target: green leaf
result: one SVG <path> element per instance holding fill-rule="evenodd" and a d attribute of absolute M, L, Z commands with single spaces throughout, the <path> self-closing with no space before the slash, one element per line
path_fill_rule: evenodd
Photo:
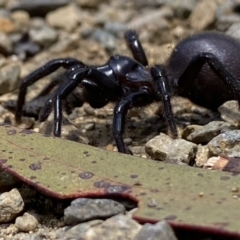
<path fill-rule="evenodd" d="M 240 195 L 238 191 L 240 187 L 240 175 L 223 172 L 214 172 L 190 167 L 165 164 L 160 162 L 102 150 L 97 148 L 57 138 L 47 137 L 32 131 L 19 129 L 4 125 L 0 129 L 0 159 L 1 167 L 18 177 L 25 182 L 35 187 L 47 195 L 63 199 L 68 199 L 80 197 L 100 197 L 122 196 L 137 201 L 139 209 L 134 214 L 134 218 L 141 222 L 155 222 L 165 218 L 176 228 L 201 229 L 206 232 L 219 232 L 231 234 L 240 238 Z"/>

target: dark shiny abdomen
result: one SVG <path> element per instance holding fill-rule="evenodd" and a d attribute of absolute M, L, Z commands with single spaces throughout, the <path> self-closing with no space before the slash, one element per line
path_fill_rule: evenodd
<path fill-rule="evenodd" d="M 192 58 L 202 52 L 208 52 L 214 54 L 218 59 L 234 78 L 240 82 L 240 46 L 239 42 L 223 34 L 215 32 L 204 32 L 185 39 L 178 44 L 170 57 L 166 67 L 168 74 L 173 79 L 178 79 Z M 215 110 L 225 101 L 233 99 L 231 92 L 227 88 L 223 81 L 213 72 L 207 64 L 205 64 L 196 79 L 192 83 L 187 92 L 180 88 L 179 94 L 189 98 L 194 102 L 202 106 Z M 190 91 L 190 95 L 186 93 Z"/>

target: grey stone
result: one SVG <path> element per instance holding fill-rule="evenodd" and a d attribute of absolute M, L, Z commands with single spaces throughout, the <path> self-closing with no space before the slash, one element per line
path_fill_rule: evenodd
<path fill-rule="evenodd" d="M 83 235 L 91 228 L 100 224 L 104 221 L 100 220 L 93 220 L 84 223 L 78 224 L 70 228 L 64 228 L 58 231 L 56 235 L 56 239 L 65 239 L 63 240 L 72 239 L 83 239 L 82 236 Z"/>
<path fill-rule="evenodd" d="M 131 150 L 134 155 L 137 155 L 143 157 L 143 155 L 145 159 L 147 156 L 146 157 L 145 147 L 143 146 L 131 146 L 130 150 Z"/>
<path fill-rule="evenodd" d="M 24 204 L 23 200 L 18 190 L 17 189 L 13 189 L 9 192 L 6 192 L 0 195 L 0 223 L 7 222 L 11 221 L 12 220 L 23 210 Z"/>
<path fill-rule="evenodd" d="M 58 32 L 58 41 L 51 46 L 50 46 L 49 50 L 53 53 L 61 53 L 65 51 L 76 50 L 79 46 L 79 38 L 78 34 L 72 34 L 65 32 Z"/>
<path fill-rule="evenodd" d="M 159 160 L 178 163 L 180 164 L 185 163 L 189 163 L 195 157 L 197 150 L 197 145 L 193 143 L 187 141 L 183 139 L 173 139 L 168 136 L 165 134 L 161 133 L 161 134 L 155 137 L 146 143 L 145 149 L 147 154 L 148 154 L 153 158 Z"/>
<path fill-rule="evenodd" d="M 94 30 L 91 36 L 92 38 L 93 39 L 98 42 L 102 44 L 103 44 L 104 47 L 108 50 L 112 50 L 116 49 L 116 39 L 112 34 L 105 30 L 99 29 L 95 29 L 97 30 Z"/>
<path fill-rule="evenodd" d="M 195 7 L 197 2 L 199 1 L 195 0 L 187 0 L 175 1 L 163 0 L 164 2 L 165 3 L 170 5 L 174 10 L 176 16 L 180 18 L 185 18 L 189 16 L 189 14 L 193 11 Z"/>
<path fill-rule="evenodd" d="M 227 31 L 230 27 L 230 26 L 236 22 L 239 22 L 240 21 L 240 17 L 239 14 L 235 13 L 236 14 L 231 13 L 233 14 L 224 15 L 226 14 L 220 15 L 219 16 L 218 20 L 216 24 L 216 29 L 220 30 L 221 31 Z"/>
<path fill-rule="evenodd" d="M 183 139 L 187 139 L 188 136 L 194 132 L 197 131 L 201 130 L 203 127 L 204 126 L 198 125 L 189 125 L 185 127 L 182 132 L 182 137 Z"/>
<path fill-rule="evenodd" d="M 115 216 L 108 219 L 101 224 L 89 229 L 86 233 L 82 234 L 79 240 L 99 240 L 99 236 L 105 236 L 102 238 L 109 240 L 114 240 L 118 239 L 131 240 L 137 235 L 140 230 L 142 226 L 134 220 L 124 215 L 119 215 Z"/>
<path fill-rule="evenodd" d="M 98 109 L 95 109 L 94 111 L 94 115 L 99 118 L 106 118 L 107 114 L 107 113 L 106 109 L 102 108 Z"/>
<path fill-rule="evenodd" d="M 171 8 L 167 6 L 158 9 L 150 12 L 152 13 L 150 15 L 149 12 L 147 12 L 138 16 L 138 17 L 133 18 L 127 25 L 128 28 L 136 30 L 139 30 L 145 27 L 146 25 L 151 24 L 157 25 L 158 29 L 158 30 L 163 29 L 165 29 L 169 27 L 169 23 L 165 20 L 168 18 L 170 18 L 173 16 L 173 12 Z"/>
<path fill-rule="evenodd" d="M 20 67 L 20 63 L 18 62 L 9 62 L 11 63 L 6 63 L 4 67 L 3 65 L 0 70 L 0 95 L 2 95 L 6 93 L 8 93 L 16 89 L 19 85 Z"/>
<path fill-rule="evenodd" d="M 11 16 L 9 11 L 7 9 L 1 8 L 0 9 L 0 19 L 1 17 L 5 18 L 9 18 Z"/>
<path fill-rule="evenodd" d="M 118 22 L 106 22 L 105 26 L 104 24 L 104 29 L 115 36 L 116 37 L 123 37 L 123 36 L 127 29 L 127 26 L 125 24 Z"/>
<path fill-rule="evenodd" d="M 8 55 L 6 54 L 8 54 L 12 52 L 12 44 L 11 40 L 6 33 L 5 33 L 1 31 L 0 32 L 0 53 Z"/>
<path fill-rule="evenodd" d="M 222 155 L 230 157 L 240 157 L 240 130 L 230 130 L 232 131 L 227 131 L 223 133 L 222 133 L 211 140 L 208 144 L 208 145 L 210 152 L 211 155 L 216 156 Z"/>
<path fill-rule="evenodd" d="M 20 216 L 16 218 L 15 222 L 15 226 L 21 231 L 25 232 L 34 231 L 36 229 L 38 225 L 38 221 L 35 216 L 26 212 L 26 213 L 23 214 L 23 216 Z"/>
<path fill-rule="evenodd" d="M 202 144 L 207 143 L 211 140 L 216 136 L 222 132 L 226 131 L 227 130 L 231 130 L 236 128 L 235 126 L 229 123 L 222 121 L 213 121 L 209 123 L 201 128 L 197 129 L 191 133 L 186 137 L 187 140 L 193 142 L 197 144 L 202 143 Z"/>
<path fill-rule="evenodd" d="M 64 210 L 64 222 L 69 225 L 73 225 L 79 223 L 89 220 L 98 219 L 98 218 L 102 219 L 110 217 L 121 213 L 125 213 L 125 209 L 124 206 L 115 201 L 108 199 L 92 199 L 80 198 L 71 202 L 71 205 Z"/>
<path fill-rule="evenodd" d="M 230 101 L 228 101 L 221 105 L 218 109 L 219 113 L 220 111 L 221 117 L 222 119 L 238 127 L 240 126 L 240 115 L 238 102 L 234 100 Z"/>
<path fill-rule="evenodd" d="M 0 0 L 0 7 L 5 7 L 5 6 L 7 2 L 7 0 Z"/>
<path fill-rule="evenodd" d="M 105 0 L 75 0 L 75 1 L 79 6 L 89 8 L 96 8 L 102 3 L 107 1 Z"/>
<path fill-rule="evenodd" d="M 123 139 L 124 144 L 128 145 L 127 146 L 131 145 L 133 141 L 132 138 L 127 138 Z"/>
<path fill-rule="evenodd" d="M 137 235 L 141 228 L 141 225 L 134 220 L 131 219 L 131 217 L 120 214 L 103 221 L 99 220 L 95 220 L 79 224 L 70 228 L 66 227 L 59 230 L 56 234 L 56 239 L 68 240 L 72 239 L 77 240 L 96 240 L 100 239 L 100 236 L 105 239 L 110 240 L 122 239 L 127 240 L 132 240 Z"/>
<path fill-rule="evenodd" d="M 94 19 L 94 24 L 95 26 L 99 26 L 101 27 L 108 23 L 110 19 L 109 15 L 102 11 L 98 12 L 97 12 Z M 84 35 L 87 36 L 86 32 L 85 31 Z M 92 29 L 91 29 L 92 31 L 91 32 L 94 30 Z M 89 28 L 88 31 L 90 30 Z"/>
<path fill-rule="evenodd" d="M 60 28 L 64 29 L 68 31 L 71 31 L 75 29 L 81 21 L 81 14 L 80 10 L 78 6 L 74 4 L 69 4 L 69 5 L 59 8 L 58 9 L 47 14 L 46 19 L 47 23 L 51 26 L 56 28 Z M 63 17 L 63 16 L 67 16 L 68 17 Z"/>
<path fill-rule="evenodd" d="M 198 145 L 198 148 L 195 160 L 195 165 L 198 167 L 203 167 L 206 162 L 207 162 L 209 157 L 210 157 L 209 149 L 207 145 Z"/>
<path fill-rule="evenodd" d="M 24 33 L 12 35 L 11 36 L 13 43 L 13 47 L 12 54 L 17 55 L 19 60 L 25 61 L 26 59 L 31 57 L 35 55 L 40 52 L 42 47 L 37 43 L 33 41 L 29 35 L 29 32 L 24 32 Z"/>
<path fill-rule="evenodd" d="M 202 31 L 206 29 L 212 24 L 213 24 L 216 18 L 215 11 L 216 13 L 216 6 L 217 8 L 215 1 L 203 0 L 197 3 L 189 18 L 190 25 L 193 29 L 197 29 L 198 31 Z"/>
<path fill-rule="evenodd" d="M 52 28 L 46 25 L 44 21 L 42 19 L 38 18 L 36 19 L 34 19 L 31 24 L 32 26 L 29 32 L 30 35 L 32 40 L 41 45 L 45 47 L 47 47 L 56 42 L 58 38 L 58 33 Z"/>
<path fill-rule="evenodd" d="M 25 29 L 29 28 L 30 22 L 30 17 L 28 12 L 22 11 L 16 11 L 11 14 L 11 19 L 13 19 L 13 21 L 17 30 L 20 32 L 24 29 Z"/>
<path fill-rule="evenodd" d="M 56 0 L 52 1 L 46 0 L 33 0 L 35 1 L 29 0 L 22 0 L 20 1 L 14 2 L 8 1 L 11 3 L 8 5 L 8 9 L 12 10 L 10 11 L 23 10 L 27 12 L 32 16 L 44 16 L 49 12 L 54 10 L 60 7 L 67 5 L 70 2 L 67 0 Z"/>
<path fill-rule="evenodd" d="M 233 23 L 226 32 L 226 34 L 239 40 L 240 40 L 240 22 L 235 22 L 237 23 Z"/>
<path fill-rule="evenodd" d="M 147 0 L 149 1 L 141 0 L 135 0 L 134 3 L 134 5 L 136 9 L 148 7 L 153 8 L 158 8 L 162 6 L 162 5 L 166 3 L 167 0 Z M 124 4 L 124 1 L 120 1 L 123 2 Z"/>
<path fill-rule="evenodd" d="M 226 0 L 221 3 L 223 4 L 219 4 L 216 10 L 216 20 L 217 20 L 215 25 L 216 27 L 216 29 L 223 31 L 227 31 L 231 25 L 235 23 L 240 21 L 240 17 L 238 13 L 232 11 L 234 6 L 233 6 L 235 1 L 231 0 Z"/>
<path fill-rule="evenodd" d="M 30 233 L 32 234 L 26 233 L 20 233 L 20 237 L 19 235 L 17 235 L 10 239 L 13 240 L 45 240 L 46 238 L 39 235 L 35 233 Z"/>
<path fill-rule="evenodd" d="M 161 6 L 166 5 L 171 6 L 171 9 L 172 7 L 174 11 L 176 16 L 182 18 L 187 18 L 194 8 L 196 4 L 197 0 L 186 0 L 178 1 L 160 0 L 147 0 L 149 1 L 143 0 L 136 0 L 135 2 L 134 0 L 135 7 L 138 8 L 150 7 L 156 9 L 156 8 L 160 8 Z"/>
<path fill-rule="evenodd" d="M 141 230 L 138 235 L 133 239 L 135 240 L 160 240 L 158 239 L 165 240 L 177 240 L 176 236 L 175 236 L 174 232 L 170 226 L 166 221 L 161 221 L 155 224 L 150 224 L 148 223 L 143 225 L 142 229 Z"/>

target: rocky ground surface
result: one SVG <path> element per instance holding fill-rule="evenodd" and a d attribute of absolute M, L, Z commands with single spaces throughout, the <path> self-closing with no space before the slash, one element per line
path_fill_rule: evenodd
<path fill-rule="evenodd" d="M 178 41 L 197 32 L 207 30 L 217 30 L 240 39 L 240 2 L 236 0 L 206 0 L 158 1 L 152 0 L 148 1 L 138 0 L 134 1 L 120 0 L 111 1 L 103 0 L 57 0 L 53 1 L 37 0 L 0 0 L 0 123 L 16 125 L 12 112 L 4 108 L 9 100 L 16 100 L 18 89 L 21 79 L 38 67 L 50 60 L 61 57 L 73 57 L 91 65 L 104 64 L 113 53 L 131 56 L 123 37 L 126 29 L 134 29 L 138 33 L 148 57 L 150 65 L 157 63 L 163 64 Z M 45 197 L 25 185 L 5 192 L 0 186 L 0 239 L 99 239 L 99 235 L 106 237 L 101 239 L 144 239 L 152 232 L 151 239 L 157 239 L 161 235 L 166 237 L 160 239 L 176 239 L 170 226 L 164 220 L 155 225 L 147 224 L 143 226 L 132 220 L 131 216 L 134 206 L 125 206 L 112 200 L 80 199 L 75 201 L 68 207 Z M 218 157 L 222 155 L 229 157 L 239 157 L 240 119 L 237 102 L 233 101 L 228 102 L 221 106 L 217 113 L 195 105 L 188 100 L 174 95 L 172 101 L 175 118 L 181 138 L 173 140 L 168 134 L 168 129 L 162 116 L 162 107 L 160 102 L 144 108 L 131 109 L 128 114 L 124 137 L 124 142 L 136 156 L 154 159 L 177 164 L 214 169 L 222 169 L 228 158 Z M 65 119 L 62 133 L 63 137 L 95 146 L 111 151 L 117 151 L 111 132 L 114 103 L 110 103 L 105 108 L 93 109 L 87 104 L 75 109 Z M 40 124 L 32 118 L 25 117 L 19 126 L 33 129 L 39 132 L 51 134 L 52 124 L 51 116 L 45 123 Z M 49 81 L 59 74 L 54 73 L 29 87 L 27 101 L 33 99 Z M 42 106 L 40 102 L 32 101 L 27 107 L 34 109 Z M 3 173 L 1 182 L 11 180 L 10 176 Z M 80 206 L 83 210 L 76 216 Z"/>

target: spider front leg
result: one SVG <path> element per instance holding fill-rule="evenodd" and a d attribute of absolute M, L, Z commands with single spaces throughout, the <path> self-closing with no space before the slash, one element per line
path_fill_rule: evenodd
<path fill-rule="evenodd" d="M 114 138 L 119 152 L 126 153 L 130 153 L 126 148 L 122 136 L 124 132 L 125 118 L 127 113 L 129 109 L 135 106 L 140 106 L 145 105 L 149 103 L 149 105 L 152 101 L 151 97 L 147 88 L 139 88 L 141 89 L 137 92 L 131 93 L 120 100 L 116 105 L 114 110 L 113 129 L 113 136 Z"/>
<path fill-rule="evenodd" d="M 171 133 L 174 138 L 178 137 L 177 127 L 176 126 L 173 115 L 171 103 L 170 99 L 171 95 L 171 91 L 169 83 L 169 79 L 167 77 L 166 73 L 164 69 L 161 65 L 155 65 L 155 67 L 152 67 L 151 70 L 151 74 L 156 85 L 157 91 L 157 92 L 161 98 L 164 106 L 164 116 L 166 120 L 169 127 L 170 127 Z"/>
<path fill-rule="evenodd" d="M 54 135 L 58 137 L 60 137 L 61 133 L 62 113 L 62 100 L 66 99 L 69 94 L 86 78 L 92 79 L 92 81 L 96 83 L 99 87 L 99 92 L 103 87 L 107 93 L 108 91 L 109 93 L 109 97 L 115 97 L 122 94 L 122 90 L 120 86 L 117 82 L 113 81 L 113 80 L 103 73 L 96 69 L 88 68 L 79 68 L 71 74 L 69 76 L 69 81 L 60 86 L 55 93 L 53 97 L 49 99 L 46 106 L 44 108 L 46 112 L 43 112 L 42 115 L 45 116 L 48 114 L 49 109 L 51 109 L 51 105 L 53 104 L 54 108 Z M 91 94 L 91 92 L 88 93 Z M 43 119 L 42 116 L 41 119 Z"/>
<path fill-rule="evenodd" d="M 53 98 L 50 98 L 45 106 L 40 120 L 42 121 L 43 120 L 43 116 L 49 115 L 49 111 L 51 110 L 52 104 L 54 104 L 54 135 L 58 137 L 60 137 L 61 133 L 62 113 L 62 100 L 66 99 L 66 98 L 81 82 L 87 75 L 89 73 L 89 69 L 87 68 L 82 68 L 72 73 L 69 77 L 69 81 L 66 83 L 60 86 L 55 93 Z"/>
<path fill-rule="evenodd" d="M 21 83 L 18 97 L 17 102 L 15 117 L 16 122 L 20 122 L 21 120 L 22 113 L 24 104 L 25 104 L 25 99 L 28 87 L 40 79 L 52 73 L 58 69 L 58 68 L 63 67 L 67 69 L 74 66 L 85 66 L 83 63 L 75 59 L 71 58 L 64 58 L 62 59 L 57 59 L 50 61 L 41 67 L 37 69 L 24 78 Z"/>
<path fill-rule="evenodd" d="M 94 108 L 100 108 L 104 106 L 109 102 L 108 95 L 104 92 L 102 88 L 99 87 L 96 83 L 92 81 L 87 79 L 83 79 L 81 83 L 81 85 L 85 88 L 81 95 L 74 93 L 71 96 L 70 103 L 72 104 L 73 108 L 82 106 L 84 102 L 88 102 L 91 107 Z M 52 106 L 56 93 L 58 93 L 62 87 L 62 85 L 60 85 L 53 96 L 52 96 L 45 101 L 45 104 L 42 109 L 41 113 L 39 117 L 39 121 L 42 122 L 46 121 L 52 110 Z M 65 112 L 67 110 L 66 105 L 64 108 Z"/>

